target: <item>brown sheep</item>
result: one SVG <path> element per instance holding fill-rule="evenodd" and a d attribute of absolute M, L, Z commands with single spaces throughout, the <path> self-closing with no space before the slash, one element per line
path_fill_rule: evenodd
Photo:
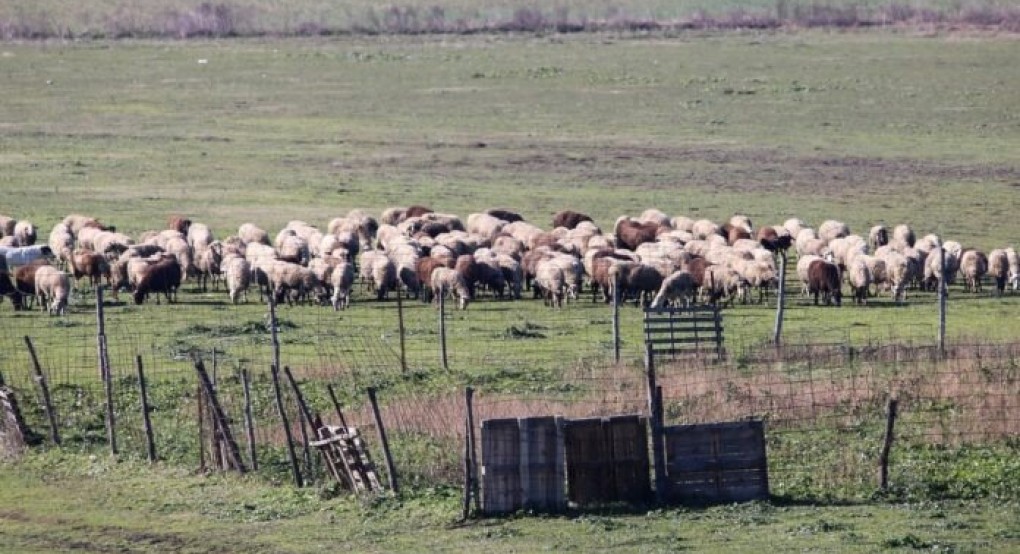
<path fill-rule="evenodd" d="M 518 213 L 506 209 L 496 208 L 485 210 L 485 213 L 498 219 L 511 223 L 519 221 L 524 221 L 524 218 Z"/>
<path fill-rule="evenodd" d="M 20 309 L 20 297 L 14 285 L 10 274 L 5 270 L 0 270 L 0 303 L 2 303 L 3 298 L 10 298 L 16 310 Z M 16 298 L 18 302 L 14 302 Z"/>
<path fill-rule="evenodd" d="M 30 309 L 33 305 L 36 294 L 35 285 L 35 277 L 38 269 L 50 265 L 47 260 L 40 258 L 30 263 L 16 268 L 14 272 L 14 285 L 18 292 L 11 298 L 16 310 L 26 308 Z"/>
<path fill-rule="evenodd" d="M 562 210 L 554 214 L 552 221 L 552 228 L 563 227 L 569 229 L 574 229 L 581 221 L 594 221 L 589 215 L 571 210 Z"/>
<path fill-rule="evenodd" d="M 455 261 L 454 268 L 463 278 L 468 291 L 468 296 L 471 300 L 475 298 L 475 283 L 479 280 L 480 274 L 477 263 L 472 255 L 468 254 L 464 254 L 457 257 Z"/>
<path fill-rule="evenodd" d="M 841 279 L 839 268 L 834 264 L 821 260 L 812 261 L 808 269 L 808 292 L 813 295 L 815 305 L 818 305 L 819 295 L 821 295 L 826 305 L 833 301 L 837 307 L 841 305 Z"/>
<path fill-rule="evenodd" d="M 784 251 L 788 250 L 792 243 L 792 238 L 789 233 L 780 234 L 775 228 L 768 226 L 759 229 L 757 236 L 757 240 L 762 247 L 771 252 Z"/>
<path fill-rule="evenodd" d="M 181 215 L 172 215 L 168 217 L 167 224 L 167 229 L 173 230 L 177 231 L 183 235 L 187 236 L 190 227 L 193 221 Z"/>
<path fill-rule="evenodd" d="M 432 209 L 427 207 L 418 205 L 414 205 L 407 208 L 404 212 L 404 219 L 419 217 L 429 213 L 435 213 Z"/>
<path fill-rule="evenodd" d="M 431 302 L 431 290 L 432 274 L 436 268 L 443 267 L 452 268 L 452 264 L 448 264 L 442 259 L 430 257 L 422 257 L 417 260 L 415 266 L 418 282 L 422 284 L 421 289 L 421 300 L 427 302 Z"/>
<path fill-rule="evenodd" d="M 721 229 L 727 239 L 728 244 L 733 245 L 739 240 L 752 238 L 751 233 L 745 228 L 728 223 L 723 225 Z"/>
<path fill-rule="evenodd" d="M 112 284 L 111 270 L 108 262 L 104 256 L 90 250 L 80 250 L 73 253 L 70 259 L 71 263 L 72 274 L 75 280 L 78 280 L 85 276 L 89 278 L 90 287 L 94 289 L 101 283 L 101 279 L 105 277 L 108 285 Z"/>
<path fill-rule="evenodd" d="M 176 293 L 181 283 L 182 269 L 176 258 L 167 256 L 143 269 L 133 296 L 135 304 L 141 305 L 150 293 L 155 293 L 157 304 L 160 304 L 159 292 L 163 294 L 170 303 L 176 302 Z"/>
<path fill-rule="evenodd" d="M 614 230 L 614 234 L 619 246 L 634 251 L 639 246 L 644 243 L 651 242 L 655 242 L 657 236 L 660 229 L 659 225 L 655 223 L 642 223 L 634 221 L 624 216 L 617 219 Z"/>

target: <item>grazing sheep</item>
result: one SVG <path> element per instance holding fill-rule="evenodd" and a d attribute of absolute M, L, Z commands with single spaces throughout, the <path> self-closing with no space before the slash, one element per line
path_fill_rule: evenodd
<path fill-rule="evenodd" d="M 390 207 L 383 211 L 379 220 L 385 225 L 395 226 L 405 220 L 407 216 L 406 215 L 407 207 Z"/>
<path fill-rule="evenodd" d="M 787 251 L 792 244 L 792 238 L 790 233 L 786 229 L 768 226 L 759 229 L 757 236 L 758 243 L 764 248 L 770 252 Z"/>
<path fill-rule="evenodd" d="M 335 311 L 349 307 L 351 295 L 351 291 L 355 277 L 354 264 L 342 260 L 333 270 L 330 281 L 333 291 L 331 299 L 331 303 Z"/>
<path fill-rule="evenodd" d="M 244 303 L 247 303 L 247 291 L 249 287 L 252 271 L 251 266 L 248 261 L 241 257 L 235 256 L 231 256 L 223 260 L 222 267 L 226 282 L 229 296 L 233 304 L 238 304 L 243 294 Z"/>
<path fill-rule="evenodd" d="M 916 242 L 916 236 L 914 231 L 906 224 L 899 224 L 894 228 L 893 233 L 892 241 L 911 248 L 915 246 Z"/>
<path fill-rule="evenodd" d="M 135 304 L 142 304 L 150 293 L 155 293 L 157 304 L 161 303 L 159 293 L 163 294 L 170 304 L 176 302 L 176 293 L 181 283 L 183 271 L 181 266 L 177 259 L 171 255 L 162 258 L 158 261 L 142 269 L 133 297 Z"/>
<path fill-rule="evenodd" d="M 279 237 L 279 242 L 277 249 L 277 259 L 289 262 L 303 266 L 307 265 L 311 256 L 308 242 L 303 238 L 295 234 Z"/>
<path fill-rule="evenodd" d="M 96 219 L 91 217 L 78 214 L 71 214 L 63 219 L 61 223 L 67 227 L 73 235 L 77 236 L 83 228 L 94 228 L 107 231 L 114 231 L 117 229 L 113 226 L 106 226 L 102 224 Z"/>
<path fill-rule="evenodd" d="M 887 251 L 878 256 L 885 263 L 888 285 L 896 303 L 901 305 L 906 299 L 906 286 L 909 281 L 909 262 L 904 254 L 894 251 Z"/>
<path fill-rule="evenodd" d="M 485 213 L 508 223 L 512 223 L 518 221 L 524 221 L 523 216 L 516 212 L 501 208 L 489 208 Z"/>
<path fill-rule="evenodd" d="M 827 220 L 822 223 L 818 230 L 818 237 L 827 243 L 837 238 L 845 237 L 850 235 L 850 229 L 845 223 L 834 220 Z"/>
<path fill-rule="evenodd" d="M 660 228 L 659 224 L 655 223 L 644 223 L 632 220 L 622 215 L 616 222 L 614 226 L 614 233 L 617 243 L 624 247 L 633 251 L 643 243 L 655 241 Z"/>
<path fill-rule="evenodd" d="M 306 300 L 310 302 L 324 301 L 326 294 L 322 282 L 318 280 L 313 272 L 307 268 L 287 261 L 280 260 L 274 262 L 268 266 L 267 271 L 272 288 L 273 299 L 277 302 L 286 301 L 289 306 Z"/>
<path fill-rule="evenodd" d="M 475 284 L 479 279 L 479 271 L 474 256 L 469 254 L 465 254 L 457 257 L 454 264 L 454 270 L 458 272 L 463 278 L 469 294 L 469 298 L 475 299 Z"/>
<path fill-rule="evenodd" d="M 251 223 L 244 223 L 239 227 L 237 235 L 245 245 L 250 245 L 254 243 L 270 246 L 271 245 L 268 233 L 264 230 Z"/>
<path fill-rule="evenodd" d="M 215 239 L 209 227 L 204 224 L 198 223 L 192 223 L 187 230 L 186 237 L 187 242 L 196 253 L 208 247 Z"/>
<path fill-rule="evenodd" d="M 382 300 L 388 296 L 389 291 L 398 288 L 396 265 L 383 253 L 375 251 L 367 251 L 360 254 L 359 262 L 362 280 L 369 285 L 369 289 L 375 291 L 378 300 Z"/>
<path fill-rule="evenodd" d="M 809 289 L 809 268 L 813 262 L 822 259 L 820 256 L 808 254 L 799 257 L 796 266 L 796 272 L 798 279 L 801 283 L 802 287 L 801 292 L 801 297 L 807 297 Z"/>
<path fill-rule="evenodd" d="M 981 279 L 988 271 L 988 257 L 983 253 L 973 249 L 967 249 L 961 254 L 960 261 L 960 272 L 964 276 L 967 290 L 973 292 L 979 292 L 982 290 L 981 283 Z"/>
<path fill-rule="evenodd" d="M 753 234 L 754 231 L 752 223 L 748 216 L 740 214 L 735 214 L 729 219 L 728 224 L 729 226 L 744 230 L 749 235 Z"/>
<path fill-rule="evenodd" d="M 1009 267 L 1009 281 L 1011 282 L 1013 291 L 1020 290 L 1020 258 L 1014 248 L 1011 247 L 1006 249 L 1006 253 Z"/>
<path fill-rule="evenodd" d="M 415 262 L 415 269 L 417 280 L 421 284 L 427 284 L 428 286 L 421 286 L 421 298 L 423 302 L 431 302 L 431 277 L 436 268 L 444 267 L 452 269 L 453 264 L 453 260 L 446 260 L 429 256 L 420 258 Z"/>
<path fill-rule="evenodd" d="M 471 213 L 467 219 L 467 231 L 481 236 L 490 242 L 495 239 L 507 222 L 491 215 L 483 213 Z"/>
<path fill-rule="evenodd" d="M 16 223 L 13 234 L 17 239 L 20 247 L 29 246 L 34 245 L 37 239 L 37 228 L 34 224 L 27 220 L 21 220 Z"/>
<path fill-rule="evenodd" d="M 64 225 L 59 223 L 54 226 L 49 235 L 47 243 L 51 250 L 61 261 L 65 267 L 70 265 L 70 258 L 74 245 L 74 238 L 69 229 Z"/>
<path fill-rule="evenodd" d="M 418 205 L 414 205 L 409 207 L 405 211 L 405 218 L 410 219 L 410 218 L 421 217 L 427 214 L 436 213 L 432 209 L 424 206 Z"/>
<path fill-rule="evenodd" d="M 853 295 L 853 299 L 856 304 L 867 304 L 868 291 L 871 283 L 871 274 L 865 259 L 866 256 L 856 256 L 848 262 L 846 272 L 848 281 Z"/>
<path fill-rule="evenodd" d="M 554 214 L 552 221 L 552 228 L 561 227 L 569 229 L 574 229 L 583 221 L 594 221 L 589 215 L 571 210 L 562 210 Z"/>
<path fill-rule="evenodd" d="M 711 236 L 720 234 L 721 230 L 720 226 L 711 220 L 706 219 L 702 219 L 694 222 L 691 229 L 692 234 L 699 240 L 705 240 Z"/>
<path fill-rule="evenodd" d="M 826 305 L 834 303 L 837 307 L 841 305 L 841 282 L 839 268 L 835 264 L 822 260 L 813 260 L 808 267 L 808 292 L 813 296 L 814 304 L 818 306 L 819 295 L 821 295 Z"/>
<path fill-rule="evenodd" d="M 222 250 L 220 243 L 214 241 L 213 243 L 197 251 L 195 258 L 195 268 L 198 274 L 199 286 L 203 292 L 207 291 L 207 285 L 210 280 L 212 282 L 214 290 L 218 288 L 219 277 L 221 276 Z"/>
<path fill-rule="evenodd" d="M 167 229 L 175 230 L 183 235 L 187 235 L 189 229 L 192 224 L 192 220 L 180 215 L 172 215 L 168 217 L 167 224 Z"/>
<path fill-rule="evenodd" d="M 72 275 L 76 281 L 87 275 L 89 279 L 90 287 L 94 289 L 101 283 L 101 279 L 105 277 L 108 284 L 112 284 L 111 269 L 109 264 L 105 257 L 95 252 L 87 250 L 81 250 L 73 253 L 70 259 L 71 263 Z"/>
<path fill-rule="evenodd" d="M 39 267 L 35 274 L 35 282 L 34 287 L 40 306 L 47 310 L 50 315 L 65 315 L 71 286 L 68 274 L 61 271 L 54 267 L 46 265 Z"/>
<path fill-rule="evenodd" d="M 672 228 L 671 219 L 666 214 L 659 210 L 654 208 L 644 210 L 637 219 L 642 223 L 653 223 L 660 227 L 667 227 Z"/>
<path fill-rule="evenodd" d="M 696 286 L 692 275 L 687 270 L 679 270 L 669 275 L 662 283 L 658 292 L 650 305 L 651 309 L 666 306 L 680 299 L 682 306 L 687 307 L 693 302 L 695 293 Z"/>
<path fill-rule="evenodd" d="M 701 291 L 709 303 L 716 304 L 721 301 L 726 305 L 732 305 L 734 298 L 743 297 L 747 284 L 738 273 L 727 267 L 720 265 L 707 265 L 703 271 Z"/>
<path fill-rule="evenodd" d="M 436 302 L 447 294 L 455 295 L 458 301 L 458 309 L 465 310 L 471 297 L 463 275 L 458 271 L 444 267 L 439 267 L 432 272 L 431 279 L 432 294 Z"/>
<path fill-rule="evenodd" d="M 996 285 L 996 291 L 998 295 L 1003 295 L 1009 275 L 1009 260 L 1005 249 L 993 249 L 988 256 L 988 273 L 994 278 Z"/>
<path fill-rule="evenodd" d="M 194 263 L 194 254 L 184 238 L 178 237 L 172 237 L 165 241 L 163 246 L 166 252 L 174 256 L 180 265 L 182 273 L 182 277 L 185 281 L 190 277 L 196 275 Z"/>
<path fill-rule="evenodd" d="M 546 306 L 562 308 L 564 299 L 565 280 L 561 267 L 549 260 L 543 260 L 537 264 L 535 273 L 534 284 L 536 291 L 540 293 Z"/>
<path fill-rule="evenodd" d="M 13 236 L 15 227 L 17 220 L 7 216 L 0 215 L 0 237 Z"/>
<path fill-rule="evenodd" d="M 889 232 L 886 226 L 882 225 L 876 225 L 870 229 L 868 239 L 868 243 L 872 251 L 889 243 Z"/>
<path fill-rule="evenodd" d="M 782 227 L 786 229 L 790 236 L 793 237 L 794 242 L 797 242 L 801 230 L 810 229 L 812 228 L 802 220 L 797 218 L 790 218 L 783 223 Z"/>

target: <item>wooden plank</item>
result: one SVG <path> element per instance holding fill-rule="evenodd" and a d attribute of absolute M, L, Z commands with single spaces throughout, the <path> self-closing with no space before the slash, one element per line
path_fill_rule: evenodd
<path fill-rule="evenodd" d="M 658 339 L 647 339 L 646 342 L 654 345 L 669 344 L 705 344 L 709 345 L 711 350 L 715 351 L 715 344 L 713 340 L 706 340 L 705 338 L 685 337 L 674 337 L 676 338 Z"/>
<path fill-rule="evenodd" d="M 496 514 L 513 512 L 522 508 L 520 468 L 520 434 L 518 419 L 491 419 L 482 421 L 482 456 L 483 512 L 487 514 Z"/>
<path fill-rule="evenodd" d="M 695 306 L 683 307 L 668 307 L 646 308 L 644 311 L 646 317 L 651 317 L 654 313 L 655 315 L 664 314 L 691 314 L 714 313 L 719 310 L 716 307 L 703 305 L 693 305 Z"/>
<path fill-rule="evenodd" d="M 684 425 L 672 426 L 665 429 L 667 456 L 667 472 L 671 485 L 672 499 L 684 502 L 729 502 L 768 498 L 767 460 L 764 443 L 764 424 L 760 421 L 744 421 L 696 425 Z"/>
<path fill-rule="evenodd" d="M 611 453 L 615 500 L 637 503 L 646 502 L 651 496 L 651 488 L 647 426 L 645 418 L 635 415 L 610 417 L 606 422 Z"/>
<path fill-rule="evenodd" d="M 524 508 L 540 511 L 560 511 L 566 507 L 565 484 L 559 477 L 563 474 L 559 466 L 564 462 L 559 456 L 560 451 L 557 444 L 560 437 L 558 432 L 556 418 L 551 417 L 520 418 L 519 423 L 521 447 L 520 451 L 522 502 Z"/>
<path fill-rule="evenodd" d="M 611 501 L 615 495 L 612 478 L 611 453 L 601 417 L 566 421 L 564 427 L 564 434 L 566 450 L 568 497 L 571 502 L 581 506 L 601 502 Z"/>

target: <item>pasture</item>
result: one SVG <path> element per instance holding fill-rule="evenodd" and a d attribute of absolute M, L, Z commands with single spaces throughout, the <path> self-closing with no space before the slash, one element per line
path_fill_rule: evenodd
<path fill-rule="evenodd" d="M 836 217 L 861 234 L 872 224 L 909 222 L 920 234 L 935 233 L 984 250 L 1016 244 L 1020 152 L 1015 39 L 956 34 L 807 31 L 795 33 L 510 35 L 161 41 L 4 43 L 0 48 L 5 100 L 0 106 L 0 213 L 33 220 L 43 234 L 67 213 L 87 213 L 134 235 L 163 225 L 169 214 L 185 214 L 224 237 L 249 220 L 274 233 L 293 218 L 320 226 L 355 207 L 378 214 L 388 206 L 416 203 L 462 215 L 496 206 L 514 209 L 543 228 L 562 207 L 586 211 L 606 230 L 617 216 L 655 207 L 667 213 L 722 221 L 738 211 L 765 225 L 797 216 L 813 224 Z M 367 504 L 330 498 L 330 489 L 296 493 L 253 479 L 183 476 L 168 466 L 138 481 L 135 462 L 109 465 L 50 452 L 35 455 L 16 472 L 3 471 L 5 503 L 24 502 L 24 507 L 0 513 L 16 549 L 109 548 L 141 538 L 140 549 L 212 549 L 185 526 L 198 521 L 210 531 L 241 528 L 253 521 L 277 520 L 278 529 L 251 537 L 252 548 L 308 550 L 336 535 L 311 531 L 330 524 L 361 529 L 343 537 L 365 549 L 415 549 L 418 532 L 432 548 L 660 550 L 775 547 L 1003 549 L 1015 546 L 1015 441 L 991 451 L 959 455 L 1003 479 L 986 487 L 1005 502 L 978 497 L 941 503 L 938 491 L 911 492 L 897 505 L 803 507 L 823 494 L 810 484 L 792 506 L 762 506 L 496 521 L 436 532 L 452 520 L 457 500 L 448 480 L 420 484 L 402 497 Z M 346 369 L 372 369 L 358 385 L 374 384 L 395 395 L 445 395 L 468 383 L 499 391 L 568 396 L 577 392 L 560 384 L 583 373 L 577 361 L 605 356 L 609 308 L 585 300 L 555 313 L 534 300 L 511 303 L 484 299 L 453 317 L 453 371 L 436 371 L 433 308 L 406 302 L 417 362 L 410 378 L 385 371 L 370 349 L 348 354 Z M 817 308 L 791 296 L 785 335 L 795 342 L 870 344 L 934 341 L 938 315 L 933 293 L 911 293 L 903 307 L 882 296 L 866 307 Z M 246 325 L 264 320 L 264 305 L 229 306 L 224 292 L 197 293 L 189 283 L 178 306 L 110 304 L 111 328 L 127 329 L 128 344 L 170 349 L 215 338 L 244 343 Z M 321 343 L 359 344 L 354 337 L 383 335 L 393 326 L 392 302 L 379 304 L 360 292 L 348 313 L 306 306 L 280 309 L 299 339 L 284 345 L 284 355 L 311 360 L 346 355 Z M 950 298 L 949 335 L 956 341 L 1008 341 L 1020 336 L 1020 296 L 966 293 L 954 286 Z M 57 359 L 77 359 L 62 337 L 88 341 L 92 294 L 80 292 L 67 319 L 0 309 L 5 328 L 14 331 L 0 360 L 11 360 L 20 335 L 30 332 Z M 735 353 L 767 341 L 774 313 L 770 305 L 727 308 L 727 342 Z M 86 507 L 53 520 L 54 505 L 31 498 L 41 475 L 65 481 Z M 127 504 L 175 525 L 168 537 L 145 534 Z M 626 307 L 624 331 L 630 362 L 640 358 L 637 309 Z M 541 340 L 505 340 L 516 322 L 545 334 Z M 47 542 L 40 532 L 70 522 L 84 530 Z M 94 366 L 68 364 L 68 380 L 93 375 Z M 103 480 L 78 476 L 109 476 L 126 488 L 114 490 Z M 860 482 L 850 495 L 856 504 L 866 499 Z M 169 371 L 182 363 L 168 359 L 158 367 Z M 343 401 L 354 403 L 359 390 L 349 389 Z M 397 455 L 406 460 L 418 453 L 409 447 Z M 982 476 L 956 475 L 969 484 Z"/>

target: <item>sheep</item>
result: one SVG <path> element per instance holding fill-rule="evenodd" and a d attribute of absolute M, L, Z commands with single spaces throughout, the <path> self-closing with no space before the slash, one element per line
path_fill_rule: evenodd
<path fill-rule="evenodd" d="M 38 270 L 42 267 L 49 266 L 49 262 L 44 258 L 38 258 L 28 263 L 15 268 L 13 275 L 15 288 L 17 292 L 12 297 L 12 303 L 16 310 L 26 308 L 31 309 L 36 296 L 35 285 L 35 277 Z"/>
<path fill-rule="evenodd" d="M 813 260 L 808 267 L 808 292 L 813 296 L 814 304 L 818 305 L 820 294 L 826 305 L 834 303 L 837 307 L 841 305 L 841 289 L 839 268 L 835 264 L 822 260 Z"/>
<path fill-rule="evenodd" d="M 728 243 L 732 245 L 739 241 L 751 239 L 751 233 L 744 228 L 727 223 L 720 229 L 724 233 Z"/>
<path fill-rule="evenodd" d="M 311 257 L 308 242 L 295 234 L 279 237 L 279 242 L 277 246 L 277 256 L 279 260 L 291 262 L 299 265 L 306 266 Z"/>
<path fill-rule="evenodd" d="M 405 210 L 405 218 L 411 218 L 420 217 L 429 214 L 435 213 L 434 210 L 428 207 L 419 205 L 412 205 Z"/>
<path fill-rule="evenodd" d="M 798 240 L 796 246 L 798 257 L 802 257 L 811 255 L 823 257 L 831 253 L 831 251 L 824 239 L 818 238 L 810 239 L 804 241 Z"/>
<path fill-rule="evenodd" d="M 499 208 L 490 208 L 485 211 L 486 214 L 494 217 L 508 223 L 512 223 L 518 221 L 524 221 L 524 218 L 518 213 L 507 209 Z"/>
<path fill-rule="evenodd" d="M 27 220 L 21 220 L 15 224 L 13 236 L 17 238 L 19 246 L 30 246 L 34 245 L 37 239 L 37 227 L 31 222 Z"/>
<path fill-rule="evenodd" d="M 701 290 L 706 297 L 709 303 L 716 304 L 721 300 L 727 305 L 731 305 L 734 298 L 744 296 L 747 283 L 733 269 L 720 265 L 707 265 L 703 271 Z"/>
<path fill-rule="evenodd" d="M 354 264 L 346 261 L 341 261 L 337 266 L 333 268 L 330 281 L 333 290 L 331 301 L 334 311 L 338 311 L 349 307 L 351 295 L 351 290 L 355 277 Z"/>
<path fill-rule="evenodd" d="M 467 228 L 468 232 L 480 235 L 491 241 L 499 234 L 507 222 L 488 214 L 480 213 L 471 213 L 467 219 Z"/>
<path fill-rule="evenodd" d="M 207 284 L 211 279 L 214 290 L 218 288 L 218 281 L 221 274 L 222 250 L 220 243 L 214 241 L 213 243 L 197 251 L 195 258 L 195 268 L 197 272 L 199 281 L 199 286 L 204 293 L 207 289 Z"/>
<path fill-rule="evenodd" d="M 846 275 L 853 295 L 853 299 L 856 304 L 867 304 L 868 290 L 871 283 L 871 274 L 864 256 L 856 256 L 847 264 Z"/>
<path fill-rule="evenodd" d="M 695 237 L 700 240 L 704 240 L 713 235 L 719 235 L 721 230 L 719 225 L 712 221 L 707 219 L 702 219 L 694 222 L 692 226 L 691 231 Z"/>
<path fill-rule="evenodd" d="M 523 242 L 509 235 L 501 235 L 496 237 L 492 242 L 491 249 L 497 253 L 511 256 L 520 259 L 526 249 Z"/>
<path fill-rule="evenodd" d="M 728 222 L 728 226 L 742 229 L 749 235 L 753 234 L 754 231 L 752 223 L 748 216 L 740 214 L 736 214 L 731 216 Z"/>
<path fill-rule="evenodd" d="M 496 264 L 502 272 L 504 281 L 509 287 L 512 298 L 519 300 L 521 297 L 523 281 L 523 272 L 520 262 L 515 258 L 511 256 L 503 254 L 496 254 Z"/>
<path fill-rule="evenodd" d="M 194 254 L 184 238 L 178 237 L 172 237 L 165 242 L 164 247 L 165 251 L 174 256 L 180 265 L 182 273 L 182 277 L 185 281 L 190 277 L 195 275 Z"/>
<path fill-rule="evenodd" d="M 168 217 L 167 224 L 167 229 L 175 230 L 183 235 L 187 235 L 189 229 L 192 224 L 192 220 L 180 215 L 172 215 Z"/>
<path fill-rule="evenodd" d="M 916 243 L 916 236 L 913 230 L 907 224 L 898 224 L 893 231 L 892 241 L 909 247 L 914 247 Z"/>
<path fill-rule="evenodd" d="M 983 253 L 973 249 L 967 249 L 961 254 L 960 261 L 960 271 L 966 281 L 966 287 L 969 292 L 981 292 L 981 279 L 988 271 L 988 257 Z"/>
<path fill-rule="evenodd" d="M 909 263 L 906 257 L 897 251 L 883 251 L 880 256 L 876 251 L 876 256 L 880 258 L 885 263 L 888 285 L 896 303 L 901 305 L 906 299 L 906 287 L 909 276 Z"/>
<path fill-rule="evenodd" d="M 169 303 L 176 303 L 176 294 L 181 282 L 183 271 L 181 266 L 177 259 L 171 255 L 163 257 L 158 261 L 142 269 L 133 297 L 135 304 L 142 305 L 149 293 L 156 293 L 156 302 L 160 303 L 159 293 L 163 293 Z"/>
<path fill-rule="evenodd" d="M 791 235 L 786 229 L 779 227 L 766 226 L 759 229 L 756 237 L 759 244 L 764 248 L 770 252 L 784 252 L 789 249 L 792 244 L 792 239 Z"/>
<path fill-rule="evenodd" d="M 639 263 L 627 266 L 627 273 L 621 276 L 620 284 L 621 290 L 621 300 L 625 298 L 625 293 L 634 295 L 636 305 L 647 306 L 662 286 L 663 277 L 660 271 L 654 266 L 643 263 Z"/>
<path fill-rule="evenodd" d="M 239 227 L 237 235 L 247 246 L 253 243 L 263 244 L 268 246 L 271 245 L 268 233 L 264 230 L 251 223 L 244 223 Z"/>
<path fill-rule="evenodd" d="M 17 220 L 13 218 L 6 216 L 0 215 L 0 237 L 11 236 L 14 234 L 14 230 Z"/>
<path fill-rule="evenodd" d="M 479 274 L 474 256 L 469 254 L 465 254 L 457 257 L 454 264 L 454 268 L 463 278 L 466 286 L 468 290 L 469 298 L 475 299 L 475 284 L 479 278 Z"/>
<path fill-rule="evenodd" d="M 739 259 L 730 261 L 729 266 L 736 271 L 747 285 L 743 292 L 742 301 L 746 304 L 749 300 L 750 287 L 757 288 L 759 293 L 758 300 L 759 304 L 764 302 L 767 290 L 778 286 L 778 275 L 777 270 L 771 257 L 768 261 L 749 260 Z"/>
<path fill-rule="evenodd" d="M 241 257 L 235 256 L 231 256 L 224 259 L 222 263 L 222 268 L 226 282 L 229 296 L 233 304 L 237 304 L 243 295 L 245 304 L 247 301 L 247 292 L 250 282 L 252 269 L 248 261 Z"/>
<path fill-rule="evenodd" d="M 88 250 L 81 250 L 73 253 L 70 259 L 71 263 L 72 274 L 75 280 L 79 280 L 84 276 L 88 276 L 90 285 L 93 289 L 100 284 L 102 277 L 106 278 L 108 284 L 112 284 L 111 269 L 109 264 L 105 257 L 95 252 Z"/>
<path fill-rule="evenodd" d="M 782 227 L 786 229 L 790 236 L 793 237 L 793 241 L 796 242 L 801 231 L 807 229 L 811 229 L 811 227 L 802 220 L 797 218 L 790 218 L 783 223 Z"/>
<path fill-rule="evenodd" d="M 303 266 L 282 260 L 271 262 L 265 269 L 272 288 L 273 300 L 278 303 L 285 300 L 289 306 L 306 299 L 310 301 L 317 299 L 321 301 L 325 296 L 325 291 L 323 285 L 316 277 L 312 271 Z"/>
<path fill-rule="evenodd" d="M 642 223 L 653 223 L 660 227 L 667 227 L 672 228 L 671 223 L 671 219 L 666 214 L 659 210 L 654 208 L 644 210 L 637 219 Z"/>
<path fill-rule="evenodd" d="M 1020 290 L 1020 258 L 1014 248 L 1010 247 L 1005 250 L 1008 262 L 1009 272 L 1009 280 L 1012 285 L 1012 290 L 1015 291 Z"/>
<path fill-rule="evenodd" d="M 1 304 L 4 298 L 10 298 L 15 310 L 20 310 L 21 308 L 20 296 L 9 273 L 5 265 L 0 267 L 0 302 Z"/>
<path fill-rule="evenodd" d="M 370 290 L 374 290 L 379 301 L 386 298 L 390 290 L 397 288 L 397 277 L 395 264 L 383 253 L 374 251 L 367 251 L 362 253 L 359 259 L 362 279 L 369 285 Z"/>
<path fill-rule="evenodd" d="M 684 216 L 675 216 L 670 221 L 670 226 L 675 230 L 692 233 L 695 221 L 691 218 Z"/>
<path fill-rule="evenodd" d="M 209 227 L 204 224 L 198 223 L 193 223 L 188 229 L 186 235 L 186 240 L 193 250 L 197 252 L 209 246 L 215 239 Z"/>
<path fill-rule="evenodd" d="M 19 247 L 20 243 L 16 236 L 6 236 L 1 238 L 0 239 L 0 247 L 6 248 L 10 248 Z"/>
<path fill-rule="evenodd" d="M 114 260 L 130 247 L 134 245 L 135 241 L 128 235 L 121 233 L 100 230 L 92 236 L 92 250 L 103 255 L 109 260 Z"/>
<path fill-rule="evenodd" d="M 552 221 L 552 228 L 563 227 L 569 229 L 574 229 L 581 221 L 594 221 L 589 215 L 571 210 L 562 210 L 554 214 Z"/>
<path fill-rule="evenodd" d="M 693 302 L 695 290 L 695 284 L 692 276 L 687 270 L 679 270 L 669 275 L 662 283 L 658 292 L 649 307 L 654 308 L 662 307 L 678 300 L 681 301 L 682 306 L 687 307 Z"/>
<path fill-rule="evenodd" d="M 617 243 L 631 250 L 635 250 L 640 244 L 647 242 L 655 242 L 657 234 L 660 228 L 659 224 L 655 223 L 644 223 L 632 220 L 622 215 L 616 222 L 614 226 L 614 233 Z"/>
<path fill-rule="evenodd" d="M 417 280 L 420 284 L 429 286 L 421 286 L 421 301 L 426 302 L 431 301 L 431 276 L 435 269 L 442 267 L 452 268 L 453 264 L 453 259 L 448 262 L 444 259 L 435 258 L 430 256 L 419 258 L 415 264 L 415 271 Z"/>
<path fill-rule="evenodd" d="M 1009 274 L 1009 260 L 1005 249 L 993 249 L 988 256 L 988 273 L 995 279 L 997 295 L 1003 295 Z"/>
<path fill-rule="evenodd" d="M 802 296 L 807 296 L 809 289 L 809 268 L 813 262 L 822 259 L 820 256 L 808 254 L 799 257 L 796 266 L 796 274 L 802 286 Z"/>
<path fill-rule="evenodd" d="M 390 207 L 383 211 L 379 220 L 385 225 L 395 226 L 407 218 L 406 214 L 407 208 L 405 207 Z"/>
<path fill-rule="evenodd" d="M 889 243 L 889 232 L 887 227 L 883 225 L 876 225 L 870 229 L 868 237 L 868 244 L 873 251 L 876 249 Z"/>
<path fill-rule="evenodd" d="M 850 234 L 850 229 L 845 223 L 834 220 L 827 220 L 820 225 L 818 231 L 818 237 L 826 242 L 829 242 L 837 238 L 845 237 Z"/>
<path fill-rule="evenodd" d="M 48 265 L 39 267 L 35 274 L 35 282 L 34 287 L 40 306 L 47 310 L 50 315 L 65 315 L 67 308 L 71 285 L 68 274 Z"/>
<path fill-rule="evenodd" d="M 70 265 L 70 256 L 73 250 L 74 244 L 74 238 L 67 226 L 61 223 L 57 223 L 51 230 L 47 243 L 53 253 L 66 265 Z"/>
<path fill-rule="evenodd" d="M 461 273 L 453 269 L 443 267 L 439 267 L 434 270 L 431 275 L 431 285 L 433 297 L 437 303 L 448 293 L 456 296 L 458 303 L 458 309 L 465 310 L 470 299 L 470 294 L 465 279 Z"/>
<path fill-rule="evenodd" d="M 552 307 L 563 308 L 565 281 L 561 267 L 549 260 L 543 260 L 537 264 L 535 273 L 534 284 L 536 291 L 541 293 L 545 305 Z"/>

